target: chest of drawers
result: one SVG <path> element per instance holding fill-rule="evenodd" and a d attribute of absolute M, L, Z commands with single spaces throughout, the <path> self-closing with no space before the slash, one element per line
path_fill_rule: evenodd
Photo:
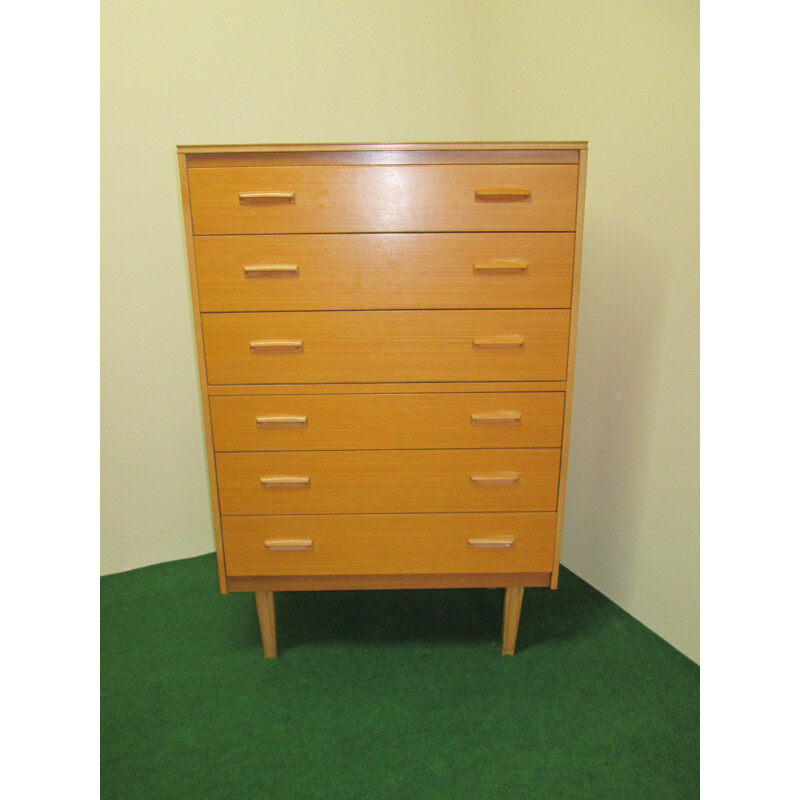
<path fill-rule="evenodd" d="M 524 587 L 557 587 L 567 468 L 587 149 L 580 143 L 185 146 L 178 149 L 209 474 L 221 590 L 254 592 L 266 657 L 277 656 L 274 591 L 403 588 L 504 587 L 503 653 L 513 653 Z"/>

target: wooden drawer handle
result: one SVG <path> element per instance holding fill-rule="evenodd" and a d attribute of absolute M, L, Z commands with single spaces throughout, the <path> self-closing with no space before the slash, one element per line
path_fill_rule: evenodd
<path fill-rule="evenodd" d="M 504 425 L 521 423 L 522 413 L 515 411 L 497 411 L 493 412 L 472 413 L 470 416 L 473 423 L 480 425 Z"/>
<path fill-rule="evenodd" d="M 495 537 L 489 537 L 485 538 L 473 537 L 468 538 L 467 542 L 469 547 L 488 548 L 505 548 L 512 547 L 515 542 L 515 536 L 499 536 Z"/>
<path fill-rule="evenodd" d="M 313 550 L 313 539 L 277 539 L 275 540 L 266 540 L 264 543 L 265 549 L 271 551 L 290 551 Z"/>
<path fill-rule="evenodd" d="M 473 338 L 473 346 L 477 348 L 487 349 L 514 348 L 524 347 L 525 338 L 521 335 L 496 335 L 492 336 L 480 337 Z"/>
<path fill-rule="evenodd" d="M 263 341 L 253 341 L 249 342 L 250 352 L 254 354 L 271 353 L 279 353 L 302 352 L 304 348 L 304 344 L 302 340 L 265 340 Z"/>
<path fill-rule="evenodd" d="M 308 416 L 278 415 L 270 415 L 266 416 L 256 417 L 256 427 L 261 428 L 271 429 L 278 428 L 293 428 L 306 427 L 308 423 Z"/>
<path fill-rule="evenodd" d="M 508 259 L 504 260 L 497 259 L 485 262 L 473 263 L 473 272 L 494 275 L 519 274 L 527 272 L 529 266 L 529 262 L 519 259 Z"/>
<path fill-rule="evenodd" d="M 521 473 L 514 471 L 498 471 L 498 472 L 483 474 L 470 474 L 470 481 L 477 484 L 488 485 L 506 485 L 518 482 Z"/>
<path fill-rule="evenodd" d="M 286 204 L 295 204 L 295 192 L 273 191 L 271 192 L 255 192 L 239 193 L 239 203 L 242 205 L 263 205 Z"/>
<path fill-rule="evenodd" d="M 475 202 L 520 202 L 529 201 L 531 197 L 531 191 L 529 188 L 516 186 L 507 186 L 503 187 L 492 187 L 475 190 Z"/>
<path fill-rule="evenodd" d="M 306 476 L 265 476 L 260 478 L 260 483 L 263 488 L 271 489 L 274 488 L 304 488 L 310 486 L 310 477 Z"/>
<path fill-rule="evenodd" d="M 272 264 L 270 265 L 254 265 L 244 266 L 244 272 L 245 278 L 267 278 L 290 277 L 299 277 L 299 266 L 294 264 Z"/>

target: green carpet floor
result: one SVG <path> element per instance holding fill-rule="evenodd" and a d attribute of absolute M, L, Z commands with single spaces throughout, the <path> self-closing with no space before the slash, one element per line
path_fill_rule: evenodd
<path fill-rule="evenodd" d="M 101 786 L 105 800 L 295 800 L 353 800 L 556 798 L 675 800 L 699 797 L 699 667 L 563 567 L 558 591 L 526 589 L 515 657 L 501 657 L 502 590 L 277 593 L 278 660 L 264 660 L 252 594 L 219 595 L 214 555 L 208 555 L 101 578 Z"/>

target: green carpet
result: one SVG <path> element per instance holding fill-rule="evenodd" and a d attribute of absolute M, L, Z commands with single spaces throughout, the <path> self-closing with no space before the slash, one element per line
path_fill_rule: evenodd
<path fill-rule="evenodd" d="M 515 657 L 501 657 L 502 590 L 481 590 L 277 593 L 278 660 L 263 659 L 253 595 L 218 593 L 215 556 L 208 555 L 101 578 L 101 795 L 108 800 L 186 800 L 445 799 L 560 798 L 674 800 L 699 797 L 699 667 L 563 567 L 558 590 L 526 589 Z"/>

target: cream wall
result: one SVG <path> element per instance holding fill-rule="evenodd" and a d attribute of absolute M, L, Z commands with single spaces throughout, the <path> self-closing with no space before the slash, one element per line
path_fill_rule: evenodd
<path fill-rule="evenodd" d="M 580 328 L 563 562 L 696 661 L 699 657 L 698 582 L 698 287 L 699 13 L 696 2 L 553 0 L 538 2 L 408 0 L 402 3 L 232 0 L 120 3 L 107 0 L 102 5 L 101 258 L 101 436 L 101 570 L 105 574 L 213 550 L 175 151 L 176 144 L 271 142 L 588 139 L 590 148 Z"/>

